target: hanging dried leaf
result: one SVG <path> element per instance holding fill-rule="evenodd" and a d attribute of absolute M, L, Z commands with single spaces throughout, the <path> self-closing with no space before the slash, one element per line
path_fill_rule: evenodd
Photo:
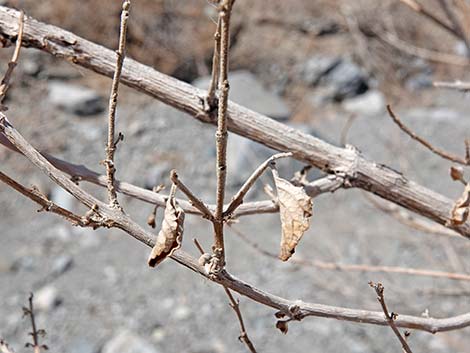
<path fill-rule="evenodd" d="M 461 196 L 456 202 L 451 213 L 451 221 L 453 225 L 460 225 L 466 222 L 468 218 L 470 209 L 470 182 L 465 187 L 464 191 Z"/>
<path fill-rule="evenodd" d="M 313 212 L 312 210 L 313 204 L 312 199 L 307 195 L 302 187 L 297 187 L 293 185 L 288 181 L 279 177 L 276 170 L 273 170 L 273 174 L 275 183 L 280 210 L 280 214 L 282 229 L 282 235 L 280 253 L 279 258 L 283 261 L 287 261 L 295 251 L 295 248 L 306 230 L 309 228 L 309 222 Z"/>
<path fill-rule="evenodd" d="M 177 203 L 174 196 L 174 192 L 171 192 L 166 205 L 162 227 L 157 237 L 155 245 L 149 257 L 148 262 L 149 266 L 154 267 L 161 262 L 175 251 L 181 247 L 183 232 L 184 212 Z"/>

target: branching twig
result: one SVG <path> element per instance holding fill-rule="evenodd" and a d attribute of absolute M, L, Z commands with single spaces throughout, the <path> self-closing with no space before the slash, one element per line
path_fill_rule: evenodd
<path fill-rule="evenodd" d="M 399 340 L 403 348 L 406 353 L 412 353 L 412 352 L 405 338 L 401 334 L 396 325 L 395 322 L 398 316 L 395 312 L 390 314 L 386 305 L 384 297 L 384 288 L 381 283 L 377 283 L 369 282 L 370 286 L 375 289 L 377 295 L 377 299 L 381 305 L 382 309 L 389 324 L 391 328 Z"/>
<path fill-rule="evenodd" d="M 239 306 L 239 300 L 235 300 L 233 296 L 228 288 L 224 286 L 224 289 L 230 301 L 230 305 L 235 312 L 237 316 L 238 320 L 240 324 L 240 328 L 241 334 L 240 332 L 239 340 L 245 344 L 251 353 L 256 353 L 256 350 L 247 333 L 245 327 L 242 315 Z"/>
<path fill-rule="evenodd" d="M 261 290 L 231 275 L 223 270 L 216 276 L 212 276 L 206 272 L 203 266 L 199 265 L 198 261 L 183 251 L 179 250 L 172 255 L 172 259 L 210 280 L 222 285 L 247 297 L 257 302 L 277 310 L 290 317 L 294 307 L 298 319 L 310 316 L 330 318 L 354 322 L 381 325 L 389 325 L 382 312 L 375 312 L 351 309 L 297 301 L 291 301 Z M 93 197 L 81 189 L 64 174 L 52 165 L 21 136 L 11 125 L 4 116 L 0 113 L 0 131 L 9 141 L 35 165 L 51 179 L 65 189 L 86 206 L 94 209 L 103 219 L 106 226 L 119 228 L 136 239 L 151 247 L 155 246 L 155 236 L 142 228 L 121 211 L 115 209 Z M 444 319 L 426 318 L 402 315 L 395 321 L 396 326 L 421 330 L 433 333 L 454 330 L 470 326 L 470 313 Z"/>
<path fill-rule="evenodd" d="M 219 96 L 216 142 L 217 174 L 217 182 L 216 205 L 214 227 L 214 241 L 213 250 L 220 252 L 220 265 L 222 268 L 225 264 L 225 255 L 223 229 L 224 222 L 223 217 L 223 211 L 227 170 L 226 163 L 226 159 L 227 139 L 228 135 L 227 128 L 227 115 L 229 88 L 228 74 L 229 66 L 229 61 L 230 22 L 232 7 L 234 0 L 223 0 L 220 6 L 219 15 L 221 26 L 220 51 L 219 84 Z"/>
<path fill-rule="evenodd" d="M 23 316 L 29 316 L 31 320 L 32 332 L 28 333 L 32 336 L 33 343 L 26 343 L 25 347 L 32 347 L 35 353 L 40 353 L 41 349 L 48 350 L 48 346 L 44 344 L 40 345 L 39 342 L 39 336 L 43 337 L 46 335 L 46 331 L 43 329 L 37 329 L 35 319 L 33 303 L 33 293 L 31 293 L 29 299 L 29 308 L 23 307 Z"/>
<path fill-rule="evenodd" d="M 387 105 L 387 109 L 390 116 L 397 125 L 403 131 L 413 139 L 418 142 L 437 155 L 443 158 L 459 164 L 465 165 L 469 165 L 470 160 L 465 159 L 437 148 L 427 141 L 415 133 L 409 128 L 403 124 L 403 123 L 398 117 L 392 110 L 390 105 Z"/>
<path fill-rule="evenodd" d="M 258 167 L 243 185 L 237 193 L 232 199 L 229 205 L 223 215 L 224 217 L 229 218 L 233 213 L 243 202 L 244 197 L 256 181 L 263 173 L 268 167 L 272 163 L 280 158 L 284 158 L 291 157 L 293 153 L 281 153 L 274 155 L 268 159 Z"/>
<path fill-rule="evenodd" d="M 204 217 L 213 222 L 214 218 L 212 213 L 202 201 L 191 192 L 186 186 L 179 178 L 176 170 L 172 170 L 171 173 L 170 178 L 173 183 L 187 196 L 191 204 L 195 207 L 201 212 Z"/>
<path fill-rule="evenodd" d="M 118 50 L 116 52 L 116 64 L 109 101 L 108 124 L 108 136 L 106 150 L 106 159 L 104 163 L 106 167 L 106 173 L 108 181 L 108 192 L 109 202 L 112 207 L 120 208 L 114 183 L 115 166 L 114 161 L 114 156 L 118 140 L 115 140 L 115 120 L 117 104 L 119 83 L 125 56 L 126 46 L 127 27 L 130 7 L 130 0 L 123 0 L 119 40 Z M 120 138 L 123 138 L 120 133 Z"/>
<path fill-rule="evenodd" d="M 3 102 L 6 96 L 7 92 L 9 88 L 11 77 L 15 68 L 17 65 L 22 44 L 24 28 L 24 13 L 25 12 L 21 11 L 19 16 L 18 23 L 18 33 L 14 52 L 10 62 L 8 63 L 8 67 L 0 85 L 0 110 L 6 110 L 6 107 L 3 106 Z"/>

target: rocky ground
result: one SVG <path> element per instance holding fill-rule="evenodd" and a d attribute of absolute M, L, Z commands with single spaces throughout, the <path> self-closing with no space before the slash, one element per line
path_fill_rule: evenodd
<path fill-rule="evenodd" d="M 119 231 L 76 229 L 55 216 L 36 212 L 36 206 L 2 184 L 0 188 L 0 335 L 21 353 L 30 327 L 21 314 L 30 292 L 35 292 L 38 325 L 48 331 L 45 340 L 51 352 L 89 353 L 166 352 L 246 352 L 245 347 L 238 341 L 239 327 L 222 289 L 168 260 L 154 270 L 145 265 L 149 249 Z M 463 188 L 448 177 L 449 165 L 404 135 L 385 114 L 385 104 L 393 101 L 404 122 L 437 145 L 461 156 L 470 125 L 467 115 L 470 107 L 466 95 L 450 91 L 437 91 L 428 84 L 442 75 L 460 74 L 459 69 L 444 69 L 423 60 L 407 59 L 414 69 L 402 77 L 398 71 L 388 80 L 403 83 L 397 96 L 395 86 L 348 52 L 353 46 L 342 21 L 334 11 L 335 2 L 320 1 L 317 5 L 332 16 L 321 15 L 310 1 L 295 1 L 288 12 L 280 0 L 264 12 L 260 1 L 238 25 L 241 31 L 233 47 L 232 99 L 336 145 L 348 142 L 369 158 L 403 172 L 406 176 L 449 197 L 458 198 Z M 8 116 L 16 128 L 35 146 L 44 151 L 101 172 L 106 132 L 105 106 L 109 81 L 33 50 L 24 50 L 8 100 Z M 386 286 L 386 298 L 391 310 L 404 314 L 446 317 L 468 312 L 470 283 L 394 274 L 335 271 L 282 262 L 261 254 L 229 229 L 227 237 L 229 271 L 261 288 L 284 297 L 345 307 L 381 310 L 368 281 L 380 281 Z M 313 223 L 293 258 L 352 264 L 386 265 L 469 273 L 468 242 L 461 237 L 446 237 L 422 233 L 404 226 L 374 207 L 359 190 L 341 190 L 315 199 Z M 215 200 L 215 158 L 214 129 L 127 88 L 122 89 L 118 113 L 118 129 L 126 135 L 117 153 L 118 178 L 148 188 L 167 181 L 169 171 L 175 167 L 183 180 L 208 203 Z M 290 324 L 287 336 L 275 329 L 274 311 L 240 298 L 248 333 L 260 352 L 387 352 L 401 349 L 390 328 L 348 323 L 314 317 Z M 37 184 L 53 201 L 79 212 L 86 212 L 71 197 L 53 185 L 20 156 L 0 148 L 1 169 L 26 185 Z M 273 152 L 235 135 L 229 136 L 229 196 L 252 170 Z M 277 254 L 281 228 L 277 214 L 243 218 L 232 227 L 269 251 Z M 465 352 L 469 342 L 468 329 L 433 335 L 413 331 L 409 342 L 416 351 L 443 352 Z M 59 1 L 23 2 L 29 11 L 87 35 L 88 29 L 63 15 L 71 7 Z M 159 52 L 152 63 L 158 68 L 205 87 L 204 71 L 195 59 L 161 62 L 166 57 Z M 196 217 L 188 216 L 183 249 L 197 255 L 191 239 L 196 236 L 207 248 L 211 242 L 211 227 Z M 125 210 L 144 225 L 152 206 L 121 196 Z M 297 162 L 281 161 L 281 174 L 288 179 L 303 166 Z M 265 199 L 262 184 L 271 181 L 266 175 L 250 195 L 250 199 Z M 168 52 L 184 52 L 184 45 L 177 39 Z M 82 184 L 100 198 L 105 198 L 105 190 Z M 246 35 L 257 30 L 258 51 Z M 186 15 L 194 20 L 198 13 L 189 5 Z M 281 24 L 275 22 L 279 13 L 288 13 Z M 0 53 L 5 68 L 10 51 Z M 240 0 L 241 11 L 248 11 L 247 1 Z M 202 50 L 204 54 L 211 46 L 210 36 Z M 56 9 L 58 2 L 67 7 L 61 12 Z M 311 180 L 321 175 L 312 170 Z M 54 16 L 48 7 L 62 14 Z M 136 15 L 143 13 L 137 4 Z M 104 31 L 114 26 L 103 24 Z"/>

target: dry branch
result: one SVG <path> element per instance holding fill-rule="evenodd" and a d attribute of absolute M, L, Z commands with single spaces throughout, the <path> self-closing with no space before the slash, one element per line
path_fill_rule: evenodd
<path fill-rule="evenodd" d="M 440 149 L 434 146 L 423 138 L 418 135 L 404 124 L 398 116 L 392 110 L 390 105 L 387 105 L 387 108 L 389 115 L 398 127 L 409 136 L 437 155 L 443 158 L 456 163 L 464 165 L 469 165 L 470 161 L 466 158 L 463 158 Z"/>
<path fill-rule="evenodd" d="M 116 208 L 120 208 L 114 183 L 114 177 L 116 170 L 114 161 L 114 157 L 117 145 L 123 135 L 121 133 L 117 141 L 115 138 L 115 123 L 119 84 L 122 71 L 123 62 L 125 58 L 126 46 L 127 27 L 129 16 L 129 12 L 131 4 L 129 0 L 124 0 L 122 7 L 119 41 L 118 49 L 116 52 L 116 63 L 109 100 L 108 117 L 108 133 L 106 149 L 105 148 L 106 158 L 103 162 L 106 167 L 107 182 L 108 196 L 110 205 Z"/>
<path fill-rule="evenodd" d="M 382 312 L 375 312 L 309 303 L 288 300 L 263 291 L 236 278 L 223 270 L 215 276 L 210 276 L 197 260 L 183 251 L 178 251 L 171 256 L 172 259 L 207 278 L 255 301 L 277 310 L 284 314 L 297 320 L 310 316 L 322 317 L 361 323 L 380 325 L 389 325 Z M 146 231 L 125 214 L 96 199 L 84 191 L 59 170 L 50 163 L 36 150 L 13 128 L 4 115 L 0 113 L 0 134 L 7 138 L 10 143 L 22 153 L 36 166 L 52 180 L 71 194 L 83 204 L 91 208 L 97 215 L 102 222 L 102 226 L 119 228 L 136 239 L 150 247 L 155 246 L 155 235 Z M 444 319 L 438 319 L 401 315 L 395 322 L 396 326 L 426 331 L 433 333 L 454 330 L 470 326 L 470 313 Z"/>
<path fill-rule="evenodd" d="M 439 223 L 445 225 L 449 219 L 449 215 L 453 206 L 453 201 L 410 180 L 405 176 L 386 166 L 367 160 L 355 149 L 339 148 L 233 103 L 229 101 L 228 110 L 228 130 L 280 151 L 293 153 L 294 158 L 317 167 L 330 174 L 341 175 L 353 187 L 358 187 L 371 192 Z M 54 26 L 44 24 L 28 17 L 23 37 L 23 46 L 38 48 L 81 66 L 110 77 L 113 75 L 113 52 Z M 202 122 L 215 124 L 214 116 L 203 109 L 204 92 L 190 85 L 160 73 L 131 59 L 125 61 L 121 78 L 122 82 L 195 117 Z M 6 46 L 15 36 L 19 12 L 5 7 L 0 7 L 0 37 Z M 452 228 L 466 237 L 470 237 L 470 226 L 466 224 Z"/>
<path fill-rule="evenodd" d="M 16 40 L 15 49 L 12 57 L 9 63 L 8 62 L 8 67 L 1 82 L 0 87 L 0 109 L 5 110 L 7 109 L 3 106 L 3 102 L 6 96 L 7 92 L 9 88 L 11 78 L 14 70 L 17 65 L 21 48 L 24 29 L 24 14 L 21 10 L 18 21 L 18 35 Z"/>
<path fill-rule="evenodd" d="M 302 266 L 311 267 L 322 270 L 369 273 L 389 273 L 436 278 L 446 279 L 460 281 L 470 281 L 470 274 L 450 272 L 438 271 L 424 269 L 408 268 L 392 266 L 377 266 L 365 264 L 344 264 L 337 262 L 328 262 L 316 260 L 311 260 L 299 258 L 298 257 L 289 260 L 290 263 Z M 232 226 L 230 226 L 230 230 L 256 251 L 265 256 L 277 260 L 278 256 L 275 254 L 264 249 L 251 238 Z"/>
<path fill-rule="evenodd" d="M 463 82 L 459 80 L 457 80 L 453 82 L 443 82 L 441 81 L 433 82 L 433 86 L 439 88 L 446 88 L 453 89 L 464 92 L 469 92 L 470 90 L 470 83 L 468 82 Z"/>
<path fill-rule="evenodd" d="M 399 340 L 402 346 L 403 350 L 407 353 L 412 353 L 412 352 L 406 340 L 402 335 L 396 326 L 395 321 L 398 316 L 396 313 L 389 313 L 385 300 L 384 295 L 384 286 L 380 283 L 374 284 L 373 282 L 369 282 L 370 286 L 374 288 L 376 292 L 377 296 L 377 300 L 378 300 L 381 306 L 385 316 L 392 330 Z"/>

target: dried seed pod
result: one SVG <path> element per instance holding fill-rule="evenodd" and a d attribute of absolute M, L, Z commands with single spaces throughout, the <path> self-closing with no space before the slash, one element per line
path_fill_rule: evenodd
<path fill-rule="evenodd" d="M 280 320 L 276 322 L 276 328 L 280 330 L 283 334 L 287 334 L 288 330 L 288 323 L 289 322 Z"/>
<path fill-rule="evenodd" d="M 313 205 L 312 199 L 307 195 L 302 187 L 296 187 L 288 181 L 279 177 L 276 170 L 273 170 L 273 174 L 277 193 L 277 198 L 279 203 L 282 231 L 282 235 L 279 258 L 283 261 L 287 261 L 295 251 L 295 248 L 303 235 L 309 227 L 310 218 L 313 213 L 312 209 Z"/>
<path fill-rule="evenodd" d="M 149 266 L 154 267 L 181 247 L 183 233 L 184 217 L 184 212 L 175 200 L 176 185 L 173 185 L 168 199 L 166 205 L 162 227 L 157 237 L 155 245 L 149 257 L 148 262 Z"/>

